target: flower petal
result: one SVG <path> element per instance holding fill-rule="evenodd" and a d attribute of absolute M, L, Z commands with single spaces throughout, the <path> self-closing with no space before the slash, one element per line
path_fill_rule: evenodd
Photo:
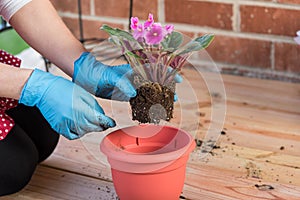
<path fill-rule="evenodd" d="M 130 26 L 132 30 L 136 30 L 138 27 L 139 20 L 138 17 L 131 17 L 131 25 Z"/>
<path fill-rule="evenodd" d="M 145 34 L 145 30 L 143 24 L 138 24 L 137 27 L 133 32 L 133 36 L 137 41 L 139 38 L 143 38 Z"/>
<path fill-rule="evenodd" d="M 174 29 L 174 25 L 170 24 L 167 24 L 165 27 L 165 29 L 168 34 L 172 33 Z"/>
<path fill-rule="evenodd" d="M 144 24 L 145 29 L 149 27 L 151 27 L 154 22 L 153 14 L 149 13 L 148 18 L 146 22 Z"/>
<path fill-rule="evenodd" d="M 153 25 L 152 25 L 150 30 L 147 31 L 145 35 L 145 39 L 147 44 L 152 45 L 158 44 L 162 41 L 165 36 L 165 32 L 163 28 L 160 23 L 153 23 Z"/>

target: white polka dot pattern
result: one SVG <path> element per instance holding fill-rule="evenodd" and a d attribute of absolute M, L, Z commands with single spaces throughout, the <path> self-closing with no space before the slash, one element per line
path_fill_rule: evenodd
<path fill-rule="evenodd" d="M 18 102 L 17 100 L 9 98 L 0 97 L 0 140 L 3 140 L 7 135 L 11 129 L 14 125 L 14 120 L 5 113 L 5 111 L 9 109 L 17 106 Z M 0 62 L 6 64 L 17 67 L 20 67 L 21 61 L 19 58 L 14 57 L 14 56 L 9 54 L 2 50 L 0 50 Z"/>

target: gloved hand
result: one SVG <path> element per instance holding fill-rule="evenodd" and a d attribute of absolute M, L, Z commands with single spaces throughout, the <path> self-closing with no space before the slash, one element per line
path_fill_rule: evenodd
<path fill-rule="evenodd" d="M 73 82 L 74 82 L 96 96 L 107 99 L 112 99 L 122 101 L 127 101 L 132 97 L 136 96 L 136 91 L 130 80 L 131 75 L 132 76 L 133 72 L 131 68 L 128 64 L 116 66 L 108 66 L 96 60 L 94 56 L 88 52 L 84 52 L 80 57 L 80 58 L 75 61 L 74 65 Z"/>
<path fill-rule="evenodd" d="M 133 72 L 132 68 L 128 64 L 116 66 L 108 66 L 96 60 L 94 56 L 87 52 L 85 52 L 75 61 L 74 65 L 73 82 L 74 82 L 98 97 L 117 100 L 122 101 L 127 101 L 132 97 L 136 96 L 136 91 L 130 80 L 132 79 Z M 182 82 L 182 77 L 177 73 L 174 79 L 176 83 Z M 177 101 L 177 95 L 175 95 L 174 100 Z"/>
<path fill-rule="evenodd" d="M 114 120 L 106 116 L 103 110 L 94 98 L 86 91 L 79 86 L 61 77 L 55 76 L 49 73 L 36 69 L 32 73 L 24 87 L 23 87 L 19 103 L 29 106 L 36 106 L 51 126 L 55 131 L 69 139 L 76 139 L 89 132 L 98 131 L 102 131 L 108 128 L 116 126 Z"/>

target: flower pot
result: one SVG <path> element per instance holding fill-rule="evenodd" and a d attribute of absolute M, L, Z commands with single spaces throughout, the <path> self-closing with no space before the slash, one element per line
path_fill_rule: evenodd
<path fill-rule="evenodd" d="M 187 161 L 191 152 L 195 147 L 195 143 L 193 137 L 184 131 L 173 127 L 149 124 L 145 125 L 133 126 L 117 130 L 107 135 L 101 143 L 100 147 L 102 152 L 106 155 L 111 167 L 113 181 L 117 194 L 121 200 L 151 200 L 155 199 L 174 200 L 178 200 L 183 188 Z"/>

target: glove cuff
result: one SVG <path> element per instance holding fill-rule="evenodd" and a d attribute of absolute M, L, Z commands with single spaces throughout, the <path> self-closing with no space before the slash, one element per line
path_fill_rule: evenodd
<path fill-rule="evenodd" d="M 83 64 L 86 59 L 87 56 L 88 58 L 89 52 L 83 52 L 80 56 L 74 63 L 74 70 L 73 74 L 72 81 L 73 82 L 75 83 L 79 70 L 80 66 Z"/>
<path fill-rule="evenodd" d="M 28 106 L 34 106 L 38 104 L 39 103 L 41 98 L 49 85 L 58 78 L 51 74 L 38 69 L 35 69 L 30 76 L 24 86 L 21 92 L 21 95 L 18 102 Z"/>
<path fill-rule="evenodd" d="M 72 82 L 80 86 L 92 94 L 96 94 L 97 89 L 97 85 L 101 71 L 99 68 L 100 61 L 97 62 L 95 57 L 90 53 L 88 52 L 84 52 L 74 63 L 74 74 L 73 72 Z"/>

